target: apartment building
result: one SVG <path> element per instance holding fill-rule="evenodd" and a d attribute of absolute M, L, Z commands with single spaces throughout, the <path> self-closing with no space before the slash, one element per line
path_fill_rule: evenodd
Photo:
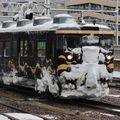
<path fill-rule="evenodd" d="M 66 6 L 66 8 L 70 9 L 87 10 L 89 11 L 81 12 L 69 11 L 69 15 L 70 14 L 75 17 L 79 19 L 83 19 L 87 22 L 91 22 L 96 21 L 96 23 L 99 23 L 106 24 L 112 28 L 112 29 L 116 31 L 116 19 L 117 21 L 116 13 L 114 12 L 111 12 L 116 10 L 117 10 L 117 0 L 66 0 L 65 4 Z M 118 20 L 119 22 L 118 27 L 119 45 L 120 43 L 120 1 L 118 0 L 118 11 L 119 9 L 118 16 Z M 105 12 L 100 12 L 102 10 Z M 108 12 L 108 11 L 112 11 L 110 12 Z"/>

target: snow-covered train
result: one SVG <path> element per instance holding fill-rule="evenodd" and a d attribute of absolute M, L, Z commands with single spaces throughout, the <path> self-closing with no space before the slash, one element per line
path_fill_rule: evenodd
<path fill-rule="evenodd" d="M 8 85 L 14 84 L 33 88 L 40 93 L 45 92 L 49 92 L 54 95 L 62 97 L 99 97 L 107 95 L 109 92 L 109 88 L 108 86 L 109 82 L 112 78 L 113 64 L 113 54 L 112 47 L 114 40 L 114 32 L 108 27 L 104 25 L 93 24 L 85 23 L 78 24 L 72 16 L 65 14 L 59 14 L 52 19 L 49 17 L 38 17 L 33 20 L 29 20 L 25 19 L 17 21 L 4 21 L 0 28 L 0 68 L 1 82 Z"/>

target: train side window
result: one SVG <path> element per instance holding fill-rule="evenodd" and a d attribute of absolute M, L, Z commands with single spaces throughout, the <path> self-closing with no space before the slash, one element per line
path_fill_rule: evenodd
<path fill-rule="evenodd" d="M 3 42 L 0 42 L 0 57 L 2 57 L 3 53 Z"/>
<path fill-rule="evenodd" d="M 11 43 L 9 42 L 5 42 L 4 51 L 4 57 L 10 57 L 11 55 Z"/>
<path fill-rule="evenodd" d="M 57 49 L 64 49 L 66 45 L 66 43 L 64 39 L 64 36 L 58 36 L 57 39 Z"/>
<path fill-rule="evenodd" d="M 20 40 L 20 56 L 23 56 L 23 49 L 24 51 L 23 45 L 24 45 L 22 40 L 21 42 Z"/>
<path fill-rule="evenodd" d="M 17 41 L 13 41 L 13 55 L 14 57 L 17 56 Z"/>
<path fill-rule="evenodd" d="M 34 46 L 35 46 L 34 41 L 30 41 L 29 44 L 29 56 L 32 57 L 34 56 L 34 49 L 35 51 Z"/>
<path fill-rule="evenodd" d="M 26 57 L 28 56 L 28 44 L 27 40 L 23 41 L 22 39 L 20 42 L 20 55 Z"/>
<path fill-rule="evenodd" d="M 45 54 L 46 44 L 43 40 L 42 42 L 37 42 L 37 56 L 40 57 L 45 57 Z"/>
<path fill-rule="evenodd" d="M 24 56 L 27 57 L 28 53 L 28 42 L 26 41 L 24 41 Z"/>

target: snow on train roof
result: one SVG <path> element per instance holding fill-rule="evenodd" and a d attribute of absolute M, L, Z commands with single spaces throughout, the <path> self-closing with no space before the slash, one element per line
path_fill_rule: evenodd
<path fill-rule="evenodd" d="M 84 26 L 89 27 L 99 27 L 100 29 L 107 30 L 111 30 L 110 28 L 104 25 L 100 25 L 96 24 L 95 25 L 87 23 L 83 24 L 85 25 L 79 25 L 76 21 L 74 22 L 69 23 L 71 22 L 66 23 L 68 22 L 57 24 L 58 23 L 53 23 L 53 19 L 51 18 L 50 20 L 50 17 L 44 16 L 42 17 L 38 17 L 24 25 L 25 26 L 21 26 L 17 27 L 17 22 L 14 21 L 10 26 L 6 28 L 2 28 L 2 24 L 0 27 L 0 33 L 9 32 L 25 32 L 40 31 L 45 31 L 56 30 L 62 28 L 71 28 L 80 29 L 80 27 L 86 27 Z M 42 24 L 34 26 L 33 23 L 33 21 L 36 19 L 49 19 L 48 21 Z M 71 15 L 65 14 L 59 14 L 54 17 L 54 18 L 58 17 L 59 18 L 66 17 L 74 19 Z M 28 21 L 26 20 L 24 19 L 24 21 Z"/>
<path fill-rule="evenodd" d="M 54 16 L 55 18 L 58 17 L 72 17 L 73 18 L 71 15 L 67 14 L 58 14 Z"/>
<path fill-rule="evenodd" d="M 86 27 L 99 27 L 101 29 L 111 30 L 111 28 L 105 25 L 97 24 L 95 24 L 95 25 L 91 23 L 88 23 L 80 26 L 83 27 L 83 26 Z"/>
<path fill-rule="evenodd" d="M 17 22 L 14 22 L 14 24 L 7 28 L 2 28 L 2 24 L 0 27 L 0 32 L 20 32 L 25 31 L 23 32 L 27 31 L 25 32 L 33 31 L 37 31 L 50 29 L 48 28 L 50 27 L 52 23 L 52 18 L 50 21 L 50 18 L 49 21 L 44 23 L 40 25 L 33 26 L 33 21 L 32 21 L 27 24 L 23 26 L 17 27 Z M 42 18 L 38 18 L 38 17 L 35 19 L 48 19 L 47 17 Z"/>
<path fill-rule="evenodd" d="M 43 16 L 41 17 L 37 17 L 34 19 L 50 19 L 52 18 L 47 16 Z"/>
<path fill-rule="evenodd" d="M 8 28 L 4 28 L 0 27 L 0 32 L 24 32 L 22 31 L 27 32 L 38 31 L 53 30 L 54 30 L 62 28 L 68 28 L 72 27 L 70 28 L 74 27 L 79 28 L 79 25 L 75 22 L 77 21 L 73 22 L 68 22 L 59 24 L 55 23 L 53 23 L 53 19 L 50 19 L 50 17 L 38 17 L 34 19 L 48 19 L 50 20 L 42 24 L 34 26 L 33 23 L 33 21 L 30 22 L 30 23 L 20 27 L 17 27 L 17 22 L 13 22 L 15 23 L 13 24 L 9 27 Z M 65 14 L 58 14 L 60 15 L 56 15 L 54 18 L 58 17 L 58 18 L 62 17 L 71 18 L 73 19 L 73 17 L 69 15 Z M 25 22 L 25 19 L 24 20 Z"/>

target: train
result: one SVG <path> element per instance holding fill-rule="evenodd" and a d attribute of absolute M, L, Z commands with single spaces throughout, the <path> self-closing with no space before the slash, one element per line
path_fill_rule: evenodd
<path fill-rule="evenodd" d="M 56 14 L 53 18 L 44 16 L 35 18 L 31 20 L 27 19 L 23 19 L 16 21 L 5 21 L 1 23 L 0 30 L 0 79 L 1 83 L 8 85 L 17 85 L 27 87 L 32 87 L 36 92 L 43 93 L 48 92 L 55 96 L 67 98 L 74 97 L 74 98 L 79 97 L 101 97 L 105 96 L 109 94 L 109 83 L 112 79 L 112 73 L 114 68 L 113 61 L 113 48 L 112 48 L 114 41 L 114 33 L 109 27 L 105 25 L 101 25 L 94 23 L 87 23 L 83 22 L 79 23 L 69 14 Z"/>

